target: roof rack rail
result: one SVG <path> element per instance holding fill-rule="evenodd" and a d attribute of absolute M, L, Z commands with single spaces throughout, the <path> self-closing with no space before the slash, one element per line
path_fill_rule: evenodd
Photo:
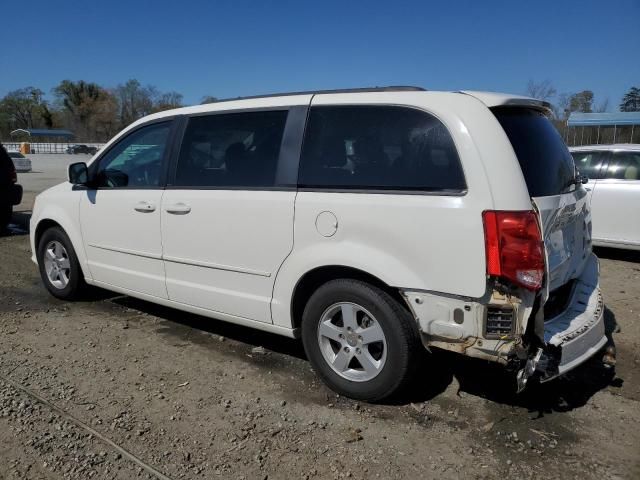
<path fill-rule="evenodd" d="M 415 86 L 385 86 L 381 87 L 374 87 L 352 88 L 340 89 L 318 90 L 303 91 L 278 93 L 248 96 L 242 96 L 230 98 L 220 99 L 213 103 L 232 101 L 287 96 L 325 94 L 348 93 L 379 92 L 392 92 L 415 91 L 427 91 L 424 88 Z"/>

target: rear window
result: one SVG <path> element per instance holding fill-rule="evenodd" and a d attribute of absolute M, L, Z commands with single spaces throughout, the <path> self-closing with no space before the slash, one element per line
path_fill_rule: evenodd
<path fill-rule="evenodd" d="M 10 151 L 12 152 L 8 152 L 8 155 L 12 158 L 19 158 L 17 159 L 26 158 L 21 153 L 17 152 L 16 152 Z"/>
<path fill-rule="evenodd" d="M 507 107 L 492 109 L 507 135 L 513 147 L 519 162 L 531 197 L 540 197 L 556 195 L 566 192 L 575 177 L 575 170 L 574 161 L 559 133 L 543 113 L 530 109 Z"/>

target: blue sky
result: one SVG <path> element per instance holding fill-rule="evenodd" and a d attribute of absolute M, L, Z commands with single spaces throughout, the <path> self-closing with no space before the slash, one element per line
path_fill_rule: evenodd
<path fill-rule="evenodd" d="M 29 84 L 48 92 L 62 79 L 94 81 L 109 88 L 134 77 L 163 91 L 174 90 L 182 93 L 186 104 L 197 103 L 203 95 L 230 97 L 283 91 L 399 84 L 424 86 L 429 89 L 476 89 L 523 93 L 529 79 L 550 79 L 560 93 L 593 89 L 597 102 L 609 97 L 610 109 L 616 109 L 621 97 L 632 85 L 640 86 L 640 0 L 580 1 L 392 1 L 213 1 L 117 0 L 101 1 L 34 0 L 27 2 L 3 2 L 0 37 L 0 95 Z"/>

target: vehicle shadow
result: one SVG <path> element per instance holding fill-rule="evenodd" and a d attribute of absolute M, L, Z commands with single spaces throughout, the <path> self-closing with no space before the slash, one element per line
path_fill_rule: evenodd
<path fill-rule="evenodd" d="M 594 247 L 594 252 L 598 258 L 602 258 L 638 263 L 640 263 L 640 251 L 636 250 L 618 249 L 606 247 Z"/>
<path fill-rule="evenodd" d="M 189 331 L 195 329 L 216 336 L 246 344 L 250 348 L 261 346 L 270 351 L 306 360 L 306 356 L 300 341 L 279 335 L 227 322 L 221 321 L 171 308 L 126 296 L 118 296 L 110 300 L 111 302 L 155 316 L 169 322 L 162 327 L 162 333 L 183 337 L 188 336 Z"/>
<path fill-rule="evenodd" d="M 455 388 L 457 394 L 468 394 L 484 398 L 493 402 L 524 408 L 540 417 L 555 412 L 565 412 L 584 406 L 594 394 L 608 387 L 621 387 L 623 380 L 615 376 L 615 368 L 604 364 L 602 360 L 604 350 L 568 374 L 542 385 L 533 379 L 523 393 L 516 393 L 515 372 L 507 372 L 504 367 L 491 362 L 464 357 L 454 353 L 434 349 L 430 354 L 420 355 L 415 378 L 404 392 L 386 403 L 392 405 L 402 405 L 429 401 L 439 396 L 448 389 Z M 149 314 L 167 321 L 161 328 L 160 333 L 193 340 L 193 329 L 248 345 L 246 349 L 261 346 L 270 351 L 300 359 L 306 359 L 301 341 L 185 312 L 125 296 L 110 298 L 113 303 Z M 612 334 L 617 327 L 614 313 L 605 308 L 605 324 L 609 345 L 613 345 Z"/>
<path fill-rule="evenodd" d="M 419 377 L 405 397 L 404 401 L 418 402 L 431 400 L 453 385 L 457 388 L 455 393 L 468 394 L 481 397 L 494 402 L 524 408 L 540 417 L 555 412 L 566 412 L 584 406 L 594 394 L 608 387 L 621 387 L 624 380 L 616 376 L 615 366 L 603 363 L 603 357 L 608 348 L 616 349 L 612 334 L 618 329 L 614 313 L 605 307 L 604 317 L 605 323 L 605 331 L 608 341 L 603 349 L 586 362 L 565 375 L 546 383 L 540 383 L 533 378 L 522 393 L 516 393 L 515 372 L 510 372 L 500 365 L 443 351 L 434 352 L 421 366 Z"/>
<path fill-rule="evenodd" d="M 32 211 L 20 211 L 18 212 L 13 212 L 12 218 L 10 222 L 8 227 L 4 230 L 0 229 L 0 237 L 5 236 L 27 235 L 29 232 L 29 222 L 31 217 Z"/>

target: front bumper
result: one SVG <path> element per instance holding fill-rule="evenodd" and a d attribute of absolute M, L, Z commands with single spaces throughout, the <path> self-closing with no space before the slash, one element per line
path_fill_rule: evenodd
<path fill-rule="evenodd" d="M 545 322 L 544 329 L 544 345 L 543 352 L 535 370 L 540 373 L 542 382 L 550 380 L 571 370 L 587 360 L 603 348 L 607 342 L 604 323 L 604 305 L 599 285 L 599 270 L 598 259 L 592 254 L 588 261 L 582 274 L 576 281 L 567 308 L 559 315 Z"/>

